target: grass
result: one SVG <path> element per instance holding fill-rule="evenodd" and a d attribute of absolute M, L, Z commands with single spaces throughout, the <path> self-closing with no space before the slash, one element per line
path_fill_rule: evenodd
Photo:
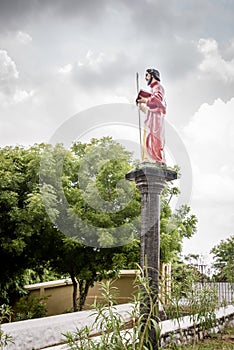
<path fill-rule="evenodd" d="M 234 350 L 234 326 L 225 329 L 222 334 L 213 334 L 211 338 L 204 339 L 203 341 L 200 341 L 194 345 L 186 345 L 183 349 L 189 350 Z M 178 350 L 180 349 L 179 347 Z"/>

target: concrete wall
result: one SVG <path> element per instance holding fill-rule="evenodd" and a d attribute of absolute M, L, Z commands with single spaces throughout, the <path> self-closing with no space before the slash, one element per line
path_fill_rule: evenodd
<path fill-rule="evenodd" d="M 28 320 L 4 324 L 1 327 L 2 331 L 12 336 L 15 343 L 10 343 L 1 349 L 4 350 L 33 350 L 37 349 L 60 350 L 69 350 L 68 346 L 64 344 L 65 340 L 64 333 L 70 332 L 74 333 L 76 330 L 86 326 L 86 325 L 90 327 L 93 323 L 95 315 L 93 313 L 93 310 L 77 312 L 63 315 L 52 316 L 38 319 Z M 161 330 L 161 344 L 162 348 L 166 348 L 170 344 L 172 340 L 177 344 L 188 343 L 195 339 L 203 338 L 204 334 L 199 328 L 199 325 L 194 327 L 193 323 L 189 316 L 182 317 L 179 323 L 175 320 L 167 320 L 159 323 Z M 228 322 L 234 324 L 234 305 L 228 305 L 230 306 L 220 308 L 216 311 L 217 325 L 212 331 L 215 332 L 219 331 Z M 129 322 L 132 308 L 132 304 L 123 304 L 116 307 L 116 312 L 120 314 L 125 322 Z M 94 329 L 92 334 L 95 334 L 100 330 Z"/>
<path fill-rule="evenodd" d="M 14 343 L 9 342 L 6 346 L 1 348 L 3 350 L 30 350 L 49 349 L 64 343 L 66 339 L 63 334 L 69 332 L 74 333 L 76 329 L 80 329 L 86 326 L 91 327 L 95 319 L 94 310 L 89 310 L 85 311 L 77 312 L 66 314 L 46 317 L 42 318 L 9 323 L 1 325 L 1 329 L 4 333 L 12 336 Z M 133 307 L 129 304 L 117 305 L 117 311 L 127 322 L 130 318 L 130 312 Z M 99 329 L 94 329 L 93 332 L 96 333 Z"/>
<path fill-rule="evenodd" d="M 48 312 L 48 316 L 61 314 L 68 311 L 72 310 L 72 300 L 73 286 L 71 280 L 67 279 L 35 284 L 26 286 L 26 289 L 29 290 L 31 295 L 37 297 L 48 296 L 48 299 L 46 300 L 46 304 Z M 118 304 L 128 303 L 133 300 L 133 296 L 135 288 L 134 285 L 134 281 L 136 277 L 136 270 L 121 270 L 119 278 L 115 280 L 112 286 L 118 288 L 118 293 L 116 299 Z M 100 283 L 96 283 L 94 287 L 90 288 L 86 301 L 84 309 L 89 309 L 89 306 L 93 304 L 97 300 L 101 301 Z"/>
<path fill-rule="evenodd" d="M 72 310 L 72 299 L 73 287 L 72 283 L 70 279 L 60 280 L 29 285 L 26 286 L 26 289 L 29 290 L 31 295 L 37 297 L 48 296 L 48 299 L 46 300 L 47 312 L 48 316 L 61 314 Z M 134 282 L 136 278 L 137 270 L 121 270 L 118 278 L 114 282 L 112 286 L 118 289 L 116 300 L 117 304 L 121 304 L 131 302 L 133 299 L 134 291 L 136 291 L 136 286 L 134 286 Z M 164 291 L 162 294 L 163 295 L 170 292 L 170 280 L 171 268 L 170 264 L 162 264 L 161 269 L 161 278 L 163 282 L 162 284 Z M 97 300 L 101 301 L 100 283 L 96 283 L 94 287 L 90 288 L 86 301 L 84 309 L 89 309 L 92 304 Z"/>
<path fill-rule="evenodd" d="M 217 333 L 221 331 L 225 326 L 230 325 L 234 325 L 234 305 L 227 305 L 229 306 L 219 308 L 215 311 L 216 317 L 216 325 L 211 329 L 207 330 L 202 329 L 198 321 L 195 324 L 192 320 L 190 316 L 186 316 L 180 319 L 180 323 L 176 320 L 168 320 L 161 322 L 161 347 L 166 348 L 173 343 L 177 345 L 186 344 L 190 344 L 196 341 L 201 340 L 208 334 Z"/>

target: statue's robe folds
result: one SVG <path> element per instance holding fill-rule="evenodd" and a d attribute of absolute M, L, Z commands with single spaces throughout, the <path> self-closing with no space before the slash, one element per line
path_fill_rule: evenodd
<path fill-rule="evenodd" d="M 162 85 L 158 82 L 155 82 L 150 85 L 151 89 L 151 95 L 148 99 L 146 106 L 147 106 L 147 111 L 146 118 L 144 122 L 145 127 L 143 141 L 143 148 L 142 161 L 151 161 L 161 163 L 165 163 L 164 147 L 165 141 L 165 133 L 164 120 L 166 113 L 165 93 Z"/>

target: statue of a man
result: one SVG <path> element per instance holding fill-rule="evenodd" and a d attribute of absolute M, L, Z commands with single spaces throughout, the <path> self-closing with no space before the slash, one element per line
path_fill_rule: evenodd
<path fill-rule="evenodd" d="M 166 109 L 165 94 L 164 89 L 160 82 L 160 74 L 158 70 L 154 69 L 147 69 L 146 72 L 145 78 L 147 82 L 151 89 L 150 93 L 143 90 L 140 90 L 136 101 L 142 111 L 146 114 L 146 118 L 144 122 L 144 132 L 142 142 L 142 161 L 156 162 L 161 164 L 165 164 L 164 145 L 165 141 L 164 128 L 164 118 L 166 113 Z"/>

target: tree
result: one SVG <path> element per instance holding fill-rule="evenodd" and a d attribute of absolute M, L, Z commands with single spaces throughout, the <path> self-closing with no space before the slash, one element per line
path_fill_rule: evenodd
<path fill-rule="evenodd" d="M 196 231 L 197 219 L 195 215 L 190 213 L 190 207 L 187 205 L 183 205 L 173 213 L 170 205 L 171 199 L 179 194 L 179 189 L 169 183 L 164 190 L 161 196 L 161 205 L 160 230 L 160 258 L 162 262 L 166 263 L 171 262 L 178 257 L 182 250 L 182 244 L 184 238 L 191 238 Z"/>
<path fill-rule="evenodd" d="M 134 184 L 123 181 L 128 170 L 133 166 L 130 155 L 122 146 L 116 143 L 110 138 L 104 138 L 100 140 L 92 140 L 88 144 L 76 143 L 71 147 L 72 153 L 64 160 L 62 177 L 64 190 L 70 206 L 67 210 L 70 217 L 65 219 L 70 224 L 65 227 L 67 235 L 77 240 L 70 242 L 66 239 L 64 243 L 71 248 L 69 255 L 67 248 L 63 249 L 62 247 L 57 259 L 54 263 L 54 268 L 59 268 L 62 273 L 68 272 L 73 282 L 74 289 L 73 298 L 74 310 L 82 308 L 89 288 L 94 282 L 107 276 L 107 267 L 109 271 L 121 268 L 132 267 L 139 263 L 140 247 L 139 241 L 140 225 L 141 197 Z M 175 187 L 167 186 L 162 197 L 161 228 L 161 262 L 170 262 L 181 252 L 183 238 L 192 236 L 196 230 L 197 218 L 190 214 L 189 206 L 183 206 L 173 214 L 170 207 L 170 199 L 180 191 Z M 78 281 L 80 298 L 79 305 L 76 304 L 77 282 Z M 54 186 L 55 182 L 53 178 L 49 180 L 49 185 Z M 84 256 L 82 262 L 74 257 L 78 256 Z M 59 203 L 64 202 L 61 196 Z M 60 173 L 55 169 L 54 174 Z M 59 264 L 60 257 L 63 257 Z M 63 265 L 66 260 L 66 267 Z M 58 187 L 57 194 L 60 191 Z"/>
<path fill-rule="evenodd" d="M 56 154 L 56 149 L 51 149 L 45 160 L 45 164 L 51 164 L 48 168 L 44 166 L 42 185 L 44 189 L 49 189 L 48 193 L 43 191 L 43 196 L 53 193 L 54 199 L 48 209 L 56 213 L 54 223 L 65 235 L 58 249 L 56 258 L 50 260 L 50 264 L 55 270 L 63 274 L 69 274 L 73 283 L 73 310 L 82 310 L 90 286 L 115 272 L 121 267 L 116 262 L 116 254 L 124 255 L 128 244 L 128 253 L 131 249 L 131 244 L 135 242 L 138 234 L 140 207 L 140 195 L 133 184 L 125 181 L 125 175 L 131 166 L 131 154 L 110 138 L 104 138 L 100 140 L 92 140 L 88 144 L 76 143 L 72 146 L 71 152 L 66 153 L 63 162 L 63 171 L 61 175 L 58 167 L 59 162 L 54 160 Z M 61 176 L 63 189 L 57 178 L 57 174 Z M 64 193 L 69 206 L 64 202 Z M 52 161 L 55 167 L 51 167 Z M 79 287 L 79 299 L 77 291 Z"/>
<path fill-rule="evenodd" d="M 214 261 L 213 266 L 216 272 L 214 277 L 219 281 L 226 281 L 232 283 L 234 283 L 234 273 L 233 275 L 234 267 L 234 258 L 233 260 L 234 252 L 234 236 L 230 236 L 229 238 L 225 240 L 221 240 L 219 244 L 212 248 L 211 252 L 214 256 Z"/>
<path fill-rule="evenodd" d="M 81 311 L 84 306 L 89 289 L 89 288 L 93 286 L 95 282 L 103 280 L 104 278 L 109 279 L 117 277 L 117 273 L 120 267 L 118 267 L 114 258 L 115 253 L 122 251 L 122 247 L 114 248 L 95 249 L 95 248 L 82 245 L 73 239 L 67 237 L 63 239 L 63 243 L 58 251 L 58 256 L 52 263 L 54 270 L 65 275 L 69 274 L 73 284 L 73 311 Z"/>
<path fill-rule="evenodd" d="M 130 154 L 109 138 L 99 140 L 93 140 L 88 144 L 74 144 L 72 150 L 65 150 L 62 145 L 51 146 L 42 144 L 27 148 L 19 147 L 7 147 L 0 150 L 0 170 L 2 180 L 0 186 L 0 207 L 1 211 L 0 234 L 0 251 L 2 262 L 0 269 L 1 285 L 1 301 L 12 304 L 17 298 L 19 292 L 23 292 L 24 278 L 25 271 L 29 268 L 34 269 L 42 281 L 45 269 L 53 269 L 63 275 L 70 274 L 76 291 L 76 278 L 79 282 L 81 305 L 84 300 L 89 286 L 106 276 L 107 270 L 116 269 L 116 263 L 112 261 L 114 254 L 120 252 L 125 243 L 131 243 L 137 233 L 136 228 L 140 206 L 137 190 L 130 184 L 123 181 L 126 172 L 130 167 Z M 104 198 L 102 204 L 100 198 Z M 86 158 L 86 163 L 82 161 Z"/>
<path fill-rule="evenodd" d="M 50 242 L 49 236 L 58 232 L 52 225 L 44 209 L 39 192 L 39 179 L 38 175 L 39 171 L 41 155 L 45 148 L 45 144 L 31 146 L 27 149 L 23 147 L 7 147 L 0 149 L 0 173 L 1 177 L 0 190 L 0 253 L 1 257 L 0 272 L 0 303 L 6 303 L 13 304 L 20 294 L 25 293 L 23 287 L 25 282 L 24 277 L 25 270 L 29 268 L 35 269 L 42 274 L 47 262 L 46 250 L 50 249 L 48 242 Z M 37 243 L 40 237 L 40 254 L 36 255 L 39 250 Z M 44 243 L 41 245 L 42 240 L 44 236 Z"/>
<path fill-rule="evenodd" d="M 14 303 L 19 291 L 23 292 L 24 274 L 29 268 L 36 272 L 39 280 L 43 280 L 45 270 L 53 271 L 61 276 L 70 276 L 74 285 L 73 300 L 74 310 L 82 308 L 89 288 L 94 282 L 102 279 L 124 267 L 132 268 L 139 260 L 140 246 L 139 242 L 140 228 L 141 197 L 134 183 L 125 180 L 125 175 L 134 165 L 130 153 L 109 137 L 98 140 L 94 139 L 87 143 L 75 142 L 68 151 L 61 144 L 56 146 L 41 144 L 27 148 L 19 147 L 7 147 L 0 150 L 0 172 L 2 180 L 0 186 L 0 244 L 0 253 L 3 262 L 0 267 L 1 287 L 1 302 Z M 195 231 L 196 219 L 190 212 L 190 207 L 183 206 L 174 215 L 170 208 L 170 199 L 179 191 L 175 188 L 167 187 L 162 196 L 161 229 L 161 259 L 165 262 L 170 261 L 180 252 L 183 237 L 190 237 Z M 79 300 L 77 300 L 77 291 L 79 287 Z"/>

